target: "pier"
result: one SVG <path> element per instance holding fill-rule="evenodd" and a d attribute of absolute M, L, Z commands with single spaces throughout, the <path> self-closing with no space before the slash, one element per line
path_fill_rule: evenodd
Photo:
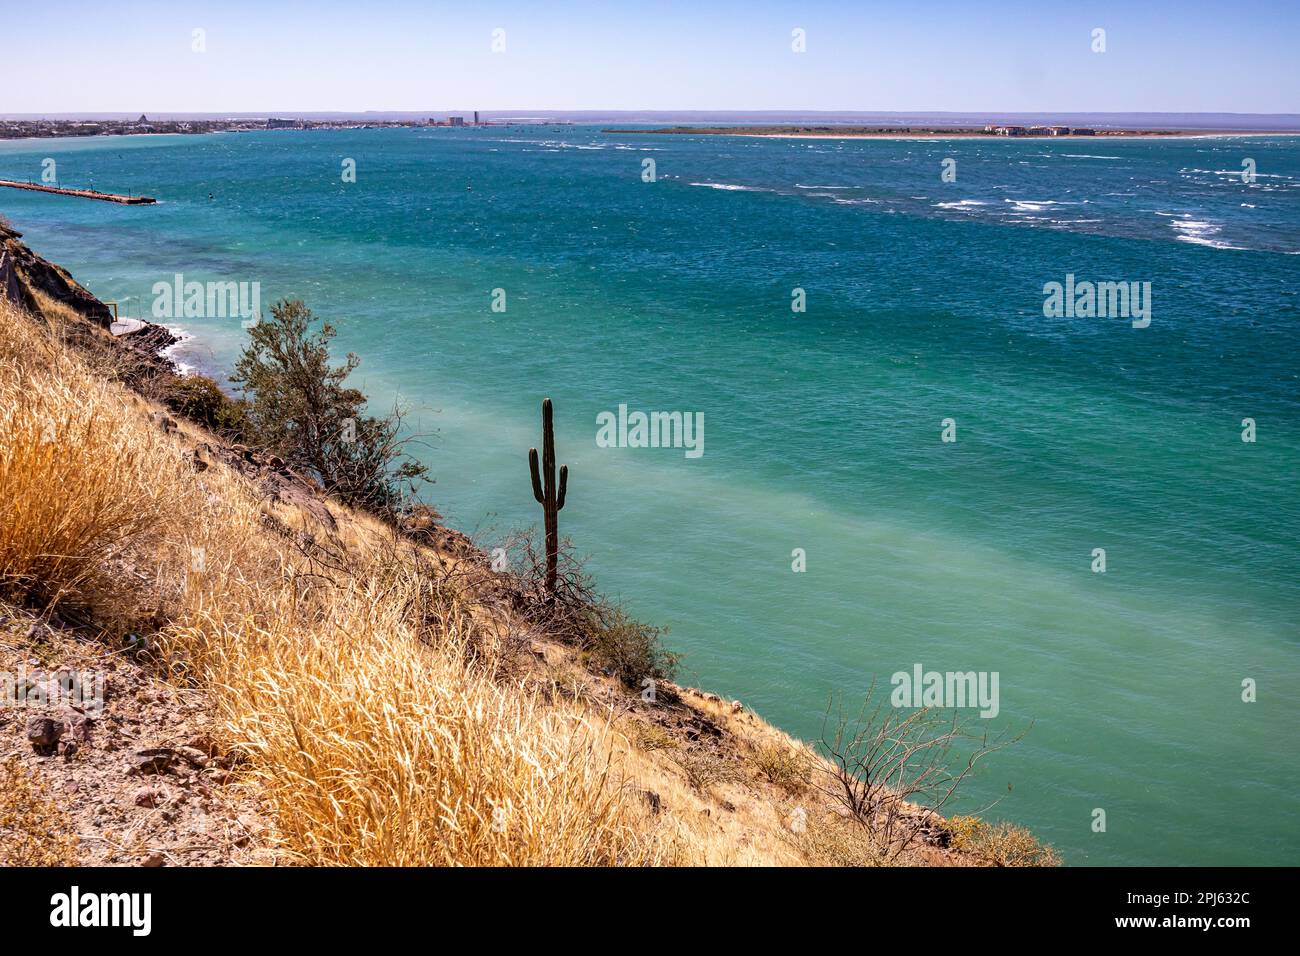
<path fill-rule="evenodd" d="M 147 204 L 157 203 L 155 198 L 144 196 L 132 196 L 107 193 L 85 189 L 72 189 L 25 182 L 0 179 L 0 187 L 5 187 L 51 193 L 130 205 Z"/>

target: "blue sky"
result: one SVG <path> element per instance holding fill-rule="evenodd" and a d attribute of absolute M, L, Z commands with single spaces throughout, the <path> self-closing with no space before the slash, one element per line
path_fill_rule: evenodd
<path fill-rule="evenodd" d="M 579 109 L 813 109 L 846 110 L 1300 112 L 1300 2 L 1164 2 L 1089 3 L 1085 0 L 768 3 L 655 0 L 628 2 L 437 3 L 430 0 L 192 1 L 180 0 L 74 0 L 45 4 L 12 1 L 3 14 L 0 54 L 10 78 L 0 96 L 0 113 L 120 111 Z M 791 30 L 806 30 L 807 52 L 791 52 Z M 1106 52 L 1092 52 L 1092 29 L 1106 30 Z M 492 30 L 505 30 L 505 52 L 492 53 Z M 205 30 L 206 52 L 192 51 L 192 31 Z"/>

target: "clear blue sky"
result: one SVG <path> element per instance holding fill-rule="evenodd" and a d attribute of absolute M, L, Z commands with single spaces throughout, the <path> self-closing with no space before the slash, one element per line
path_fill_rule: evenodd
<path fill-rule="evenodd" d="M 0 24 L 0 57 L 8 77 L 0 94 L 0 112 L 510 109 L 813 109 L 846 110 L 1300 112 L 1300 0 L 1088 2 L 1084 0 L 943 0 L 782 3 L 657 0 L 586 2 L 435 2 L 431 0 L 219 0 L 64 0 L 49 4 L 7 0 Z M 806 30 L 807 53 L 791 52 L 791 30 Z M 506 52 L 491 53 L 492 29 L 505 29 Z M 1105 28 L 1107 52 L 1093 54 L 1091 32 Z M 193 29 L 206 30 L 206 53 L 191 50 Z"/>

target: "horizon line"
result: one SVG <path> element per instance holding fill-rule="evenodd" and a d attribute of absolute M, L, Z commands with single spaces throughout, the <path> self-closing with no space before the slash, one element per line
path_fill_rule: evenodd
<path fill-rule="evenodd" d="M 642 116 L 661 121 L 676 117 L 714 120 L 729 117 L 782 119 L 787 122 L 798 122 L 801 118 L 825 120 L 860 120 L 872 118 L 944 118 L 969 120 L 1015 117 L 1211 118 L 1237 117 L 1300 121 L 1300 113 L 1281 112 L 1138 110 L 956 110 L 930 109 L 895 110 L 825 109 L 673 109 L 651 108 L 633 109 L 493 108 L 485 109 L 436 107 L 415 109 L 377 108 L 354 109 L 267 108 L 218 110 L 185 110 L 133 107 L 129 109 L 98 110 L 0 112 L 0 120 L 25 121 L 48 119 L 131 119 L 141 115 L 163 118 L 239 118 L 324 117 L 339 118 L 418 117 L 434 115 L 478 115 L 483 118 L 547 117 L 624 118 Z"/>
<path fill-rule="evenodd" d="M 915 114 L 920 113 L 954 115 L 1000 113 L 1033 114 L 1051 112 L 1126 115 L 1157 114 L 1182 115 L 1300 115 L 1300 112 L 1260 112 L 1244 110 L 1184 110 L 1150 109 L 1137 110 L 1021 109 L 1016 110 L 915 108 L 896 109 L 834 108 L 796 108 L 776 107 L 757 109 L 730 108 L 614 107 L 587 107 L 573 108 L 531 106 L 508 108 L 478 108 L 480 113 L 490 112 L 599 113 L 747 113 Z M 369 107 L 358 109 L 299 107 L 297 111 L 348 113 L 401 113 L 446 112 L 448 107 Z M 63 111 L 59 115 L 98 115 L 136 112 L 137 108 Z M 50 115 L 52 111 L 0 112 L 0 117 Z M 233 112 L 267 112 L 267 107 L 233 109 Z M 189 111 L 195 114 L 219 114 L 230 110 Z M 175 110 L 159 110 L 158 112 L 179 112 Z M 474 111 L 465 107 L 455 107 L 461 110 Z"/>

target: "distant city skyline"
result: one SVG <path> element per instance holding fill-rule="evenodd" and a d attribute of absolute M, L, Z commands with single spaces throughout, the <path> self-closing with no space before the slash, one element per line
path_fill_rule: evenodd
<path fill-rule="evenodd" d="M 665 2 L 620 6 L 598 3 L 433 5 L 415 0 L 197 3 L 186 0 L 68 1 L 58 7 L 16 6 L 5 13 L 4 57 L 13 76 L 0 107 L 4 115 L 64 113 L 416 112 L 643 111 L 823 111 L 1005 113 L 1127 112 L 1300 113 L 1294 56 L 1300 45 L 1300 14 L 1294 4 L 1268 0 L 1077 4 L 998 0 L 977 6 L 947 0 L 867 8 L 855 3 Z"/>
<path fill-rule="evenodd" d="M 58 112 L 36 113 L 0 113 L 0 122 L 92 122 L 137 125 L 141 122 L 248 122 L 287 127 L 300 122 L 352 123 L 397 123 L 449 126 L 460 120 L 465 126 L 528 123 L 552 123 L 612 125 L 778 125 L 964 128 L 1012 123 L 1029 126 L 1061 124 L 1121 129 L 1300 132 L 1300 113 L 1159 113 L 1137 112 L 1090 113 L 1072 112 L 921 112 L 821 111 L 559 110 L 476 111 L 465 109 L 431 109 L 411 111 L 366 110 L 358 111 L 273 110 L 209 112 L 172 111 Z"/>

